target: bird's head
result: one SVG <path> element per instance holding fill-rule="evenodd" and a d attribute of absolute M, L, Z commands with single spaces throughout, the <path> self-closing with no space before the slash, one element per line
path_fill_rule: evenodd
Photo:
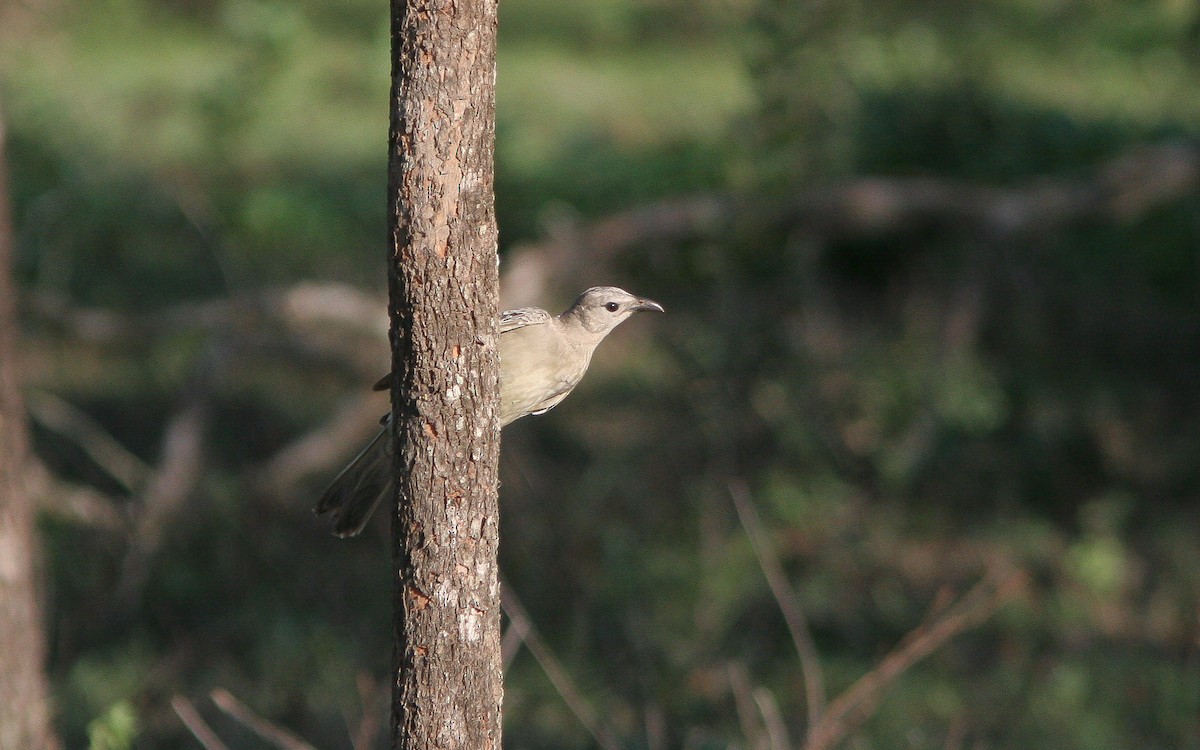
<path fill-rule="evenodd" d="M 665 311 L 660 304 L 649 299 L 638 297 L 616 287 L 603 286 L 586 289 L 562 316 L 575 318 L 583 328 L 602 337 L 634 313 L 642 311 Z"/>

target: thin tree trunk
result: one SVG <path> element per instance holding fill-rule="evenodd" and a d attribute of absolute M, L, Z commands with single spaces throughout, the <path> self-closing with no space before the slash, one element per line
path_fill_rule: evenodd
<path fill-rule="evenodd" d="M 390 253 L 389 278 L 393 350 L 393 423 L 396 429 L 398 493 L 394 525 L 395 682 L 393 692 L 393 748 L 408 750 L 440 748 L 500 749 L 501 676 L 497 480 L 499 433 L 497 421 L 498 359 L 496 347 L 498 284 L 493 187 L 494 96 L 496 0 L 392 0 L 393 78 L 389 164 Z"/>
<path fill-rule="evenodd" d="M 17 323 L 12 276 L 13 230 L 9 204 L 3 116 L 0 111 L 0 750 L 43 750 L 58 746 L 51 727 L 48 690 L 43 668 L 45 641 L 37 585 L 37 546 L 34 524 L 34 508 L 25 481 L 27 474 L 27 424 L 18 382 L 17 351 Z"/>

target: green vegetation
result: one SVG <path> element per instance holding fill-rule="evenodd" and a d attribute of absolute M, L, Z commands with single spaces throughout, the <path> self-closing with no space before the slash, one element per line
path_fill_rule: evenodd
<path fill-rule="evenodd" d="M 501 4 L 496 177 L 502 253 L 625 210 L 693 194 L 734 195 L 746 208 L 680 240 L 632 242 L 610 262 L 583 260 L 539 302 L 554 307 L 590 283 L 619 283 L 663 301 L 669 315 L 623 327 L 579 390 L 553 414 L 505 430 L 501 568 L 590 707 L 628 749 L 753 747 L 754 724 L 738 716 L 736 674 L 768 692 L 794 745 L 804 736 L 805 698 L 793 643 L 727 493 L 730 479 L 745 482 L 811 625 L 831 696 L 846 688 L 919 623 L 943 589 L 965 590 L 993 564 L 1029 572 L 1023 596 L 906 673 L 847 745 L 852 748 L 1200 748 L 1200 397 L 1199 208 L 1195 187 L 1143 207 L 1112 204 L 1091 178 L 1138 145 L 1193 144 L 1200 133 L 1200 16 L 1193 2 L 1134 0 L 826 3 L 506 0 Z M 69 748 L 193 747 L 170 702 L 186 695 L 235 748 L 258 746 L 207 700 L 218 687 L 322 748 L 345 747 L 390 669 L 390 589 L 383 524 L 353 543 L 332 539 L 308 511 L 333 466 L 281 486 L 263 482 L 267 462 L 365 388 L 387 357 L 383 331 L 272 314 L 265 298 L 305 283 L 343 283 L 375 295 L 382 289 L 388 40 L 385 6 L 364 0 L 62 0 L 0 10 L 0 100 L 7 121 L 29 388 L 68 400 L 144 464 L 129 487 L 91 451 L 34 413 L 37 454 L 62 481 L 102 492 L 116 521 L 48 499 L 43 520 L 57 721 Z M 1070 182 L 1102 207 L 1067 222 L 1047 218 L 1004 231 L 1001 222 L 925 215 L 873 232 L 766 219 L 756 210 L 866 175 L 922 177 L 996 188 Z M 512 748 L 587 748 L 593 742 L 526 650 L 506 676 L 506 739 Z M 166 455 L 164 435 L 201 392 L 202 476 L 142 550 L 127 530 L 145 515 L 145 477 Z M 70 317 L 81 309 L 122 315 L 110 329 Z M 213 321 L 212 302 L 239 306 L 232 322 Z"/>

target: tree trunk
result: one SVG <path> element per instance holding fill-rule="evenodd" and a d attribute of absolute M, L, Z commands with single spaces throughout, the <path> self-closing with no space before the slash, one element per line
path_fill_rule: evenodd
<path fill-rule="evenodd" d="M 393 747 L 408 750 L 439 748 L 500 749 L 501 684 L 497 480 L 498 448 L 497 262 L 493 188 L 494 99 L 496 0 L 392 0 L 393 81 L 389 146 L 390 298 L 393 351 L 393 417 L 399 490 L 394 521 L 395 682 L 393 692 Z"/>
<path fill-rule="evenodd" d="M 11 269 L 13 252 L 13 229 L 9 205 L 3 116 L 0 112 L 0 750 L 42 750 L 58 746 L 51 728 L 48 691 L 43 669 L 45 646 L 36 575 L 37 549 L 33 505 L 25 483 L 27 472 L 27 423 L 18 383 L 17 348 L 17 322 Z"/>

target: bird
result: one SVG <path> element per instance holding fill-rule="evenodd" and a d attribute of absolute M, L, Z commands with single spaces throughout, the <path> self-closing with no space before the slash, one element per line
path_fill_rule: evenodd
<path fill-rule="evenodd" d="M 499 421 L 501 428 L 525 416 L 544 414 L 565 399 L 586 373 L 595 349 L 607 335 L 634 313 L 646 311 L 664 312 L 663 305 L 612 286 L 598 286 L 587 289 L 561 314 L 554 316 L 541 308 L 525 307 L 499 313 Z M 359 534 L 381 500 L 394 494 L 390 413 L 381 420 L 384 426 L 374 439 L 338 474 L 319 499 L 313 511 L 318 515 L 332 514 L 334 535 L 348 537 Z M 375 384 L 376 391 L 390 388 L 391 373 Z"/>

